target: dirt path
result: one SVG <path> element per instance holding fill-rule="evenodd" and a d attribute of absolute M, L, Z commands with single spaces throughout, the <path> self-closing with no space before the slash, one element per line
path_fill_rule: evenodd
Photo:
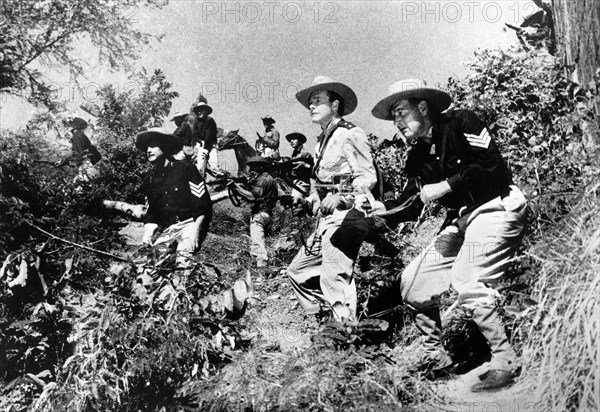
<path fill-rule="evenodd" d="M 518 382 L 506 388 L 496 391 L 476 393 L 470 390 L 471 386 L 480 381 L 479 376 L 488 370 L 489 364 L 486 363 L 478 367 L 463 375 L 456 375 L 451 379 L 440 382 L 435 384 L 436 390 L 446 401 L 444 405 L 440 405 L 440 410 L 461 411 L 470 411 L 527 412 L 541 411 L 531 394 L 526 393 L 519 387 Z"/>
<path fill-rule="evenodd" d="M 256 342 L 259 346 L 279 350 L 284 353 L 289 351 L 300 350 L 309 346 L 311 342 L 310 338 L 316 329 L 316 321 L 306 317 L 298 306 L 297 301 L 283 271 L 272 277 L 266 277 L 259 275 L 255 278 L 255 304 L 250 309 L 248 316 L 258 320 L 253 326 L 258 333 Z"/>

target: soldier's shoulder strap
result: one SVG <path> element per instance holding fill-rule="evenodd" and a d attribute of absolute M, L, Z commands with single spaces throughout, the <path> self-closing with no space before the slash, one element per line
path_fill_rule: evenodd
<path fill-rule="evenodd" d="M 337 126 L 340 127 L 350 130 L 356 127 L 357 126 L 350 122 L 345 120 L 341 120 L 338 124 Z"/>

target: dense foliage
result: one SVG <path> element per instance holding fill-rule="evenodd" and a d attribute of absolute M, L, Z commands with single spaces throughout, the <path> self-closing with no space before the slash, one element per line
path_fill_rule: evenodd
<path fill-rule="evenodd" d="M 173 85 L 167 81 L 164 74 L 161 70 L 156 70 L 149 76 L 144 69 L 130 78 L 137 84 L 137 88 L 119 93 L 112 85 L 106 85 L 98 93 L 103 103 L 99 111 L 97 145 L 107 153 L 102 176 L 94 186 L 103 191 L 100 195 L 103 199 L 116 199 L 133 203 L 144 203 L 137 190 L 149 166 L 145 159 L 145 154 L 137 150 L 134 145 L 136 133 L 151 127 L 162 126 L 163 118 L 168 115 L 171 107 L 171 101 L 179 95 L 171 89 Z"/>
<path fill-rule="evenodd" d="M 537 216 L 537 230 L 545 223 L 555 222 L 568 212 L 582 184 L 598 174 L 596 153 L 598 148 L 598 120 L 594 110 L 595 89 L 586 90 L 568 80 L 566 72 L 557 59 L 541 51 L 530 53 L 516 51 L 487 50 L 476 53 L 476 60 L 468 65 L 472 72 L 464 81 L 449 79 L 449 90 L 457 102 L 457 106 L 474 110 L 484 121 L 501 146 L 502 151 L 513 171 L 516 183 L 524 189 Z"/>
<path fill-rule="evenodd" d="M 75 80 L 81 80 L 88 65 L 79 50 L 90 45 L 97 49 L 99 60 L 107 63 L 114 69 L 127 68 L 131 61 L 137 58 L 140 50 L 138 46 L 148 44 L 153 37 L 137 29 L 131 23 L 141 7 L 161 8 L 168 2 L 161 0 L 128 0 L 116 2 L 107 0 L 81 0 L 74 2 L 66 2 L 61 0 L 35 1 L 5 0 L 0 3 L 1 26 L 0 43 L 0 91 L 25 96 L 33 103 L 41 103 L 50 108 L 56 108 L 56 85 L 43 74 L 43 68 L 60 68 L 68 70 Z"/>
<path fill-rule="evenodd" d="M 135 133 L 150 125 L 159 125 L 176 96 L 161 70 L 149 75 L 143 71 L 134 77 L 140 88 L 134 93 L 118 93 L 109 85 L 99 92 L 104 102 L 99 114 L 100 127 L 95 129 L 93 139 L 104 157 L 99 164 L 101 176 L 89 182 L 73 179 L 78 166 L 57 167 L 54 162 L 62 157 L 55 139 L 68 134 L 61 121 L 69 114 L 42 113 L 33 118 L 25 132 L 2 132 L 0 160 L 0 213 L 0 258 L 2 262 L 0 276 L 0 376 L 10 383 L 6 396 L 0 397 L 0 409 L 23 410 L 37 397 L 34 408 L 78 408 L 145 410 L 174 402 L 175 390 L 188 379 L 213 373 L 216 366 L 230 358 L 223 351 L 241 343 L 226 317 L 232 315 L 226 304 L 198 307 L 198 299 L 228 287 L 234 280 L 199 264 L 187 274 L 192 280 L 178 298 L 179 305 L 167 312 L 160 300 L 135 294 L 137 271 L 143 267 L 162 283 L 176 271 L 176 263 L 169 252 L 161 258 L 145 250 L 127 249 L 117 232 L 123 223 L 101 208 L 102 199 L 116 199 L 139 203 L 144 201 L 137 190 L 148 167 L 143 154 L 134 147 Z M 129 260 L 129 264 L 115 269 L 115 261 Z"/>

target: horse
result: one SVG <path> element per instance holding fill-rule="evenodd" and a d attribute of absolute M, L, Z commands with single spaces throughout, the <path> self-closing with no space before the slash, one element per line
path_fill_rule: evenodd
<path fill-rule="evenodd" d="M 239 130 L 230 130 L 218 128 L 218 133 L 217 137 L 218 141 L 217 146 L 217 151 L 233 150 L 235 154 L 238 165 L 238 175 L 247 173 L 248 171 L 247 162 L 250 157 L 257 155 L 257 151 L 241 136 L 238 134 Z"/>

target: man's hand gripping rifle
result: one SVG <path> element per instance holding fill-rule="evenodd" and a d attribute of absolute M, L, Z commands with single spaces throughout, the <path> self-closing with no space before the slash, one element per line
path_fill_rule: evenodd
<path fill-rule="evenodd" d="M 278 177 L 286 183 L 287 185 L 296 190 L 304 196 L 308 196 L 309 194 L 306 190 L 300 187 L 294 183 L 294 177 L 293 172 L 297 170 L 300 167 L 305 167 L 305 165 L 312 166 L 311 162 L 307 158 L 297 157 L 299 158 L 294 158 L 284 161 L 278 162 L 274 162 L 270 167 L 269 171 L 276 177 Z"/>
<path fill-rule="evenodd" d="M 238 207 L 242 206 L 242 201 L 247 199 L 241 195 L 237 189 L 239 183 L 242 187 L 246 187 L 249 183 L 249 179 L 245 176 L 232 176 L 226 173 L 224 177 L 220 177 L 211 181 L 205 183 L 210 186 L 225 186 L 227 189 L 229 198 L 231 202 L 234 206 Z"/>
<path fill-rule="evenodd" d="M 289 187 L 295 190 L 305 198 L 310 195 L 309 191 L 303 187 L 300 187 L 297 183 L 295 172 L 303 168 L 312 168 L 312 158 L 298 157 L 279 162 L 274 162 L 269 169 L 273 176 L 280 179 Z M 301 216 L 306 214 L 310 214 L 310 206 L 306 201 L 298 202 L 298 198 L 293 196 L 292 194 L 284 194 L 279 196 L 279 202 L 283 207 L 291 209 L 296 216 Z"/>

